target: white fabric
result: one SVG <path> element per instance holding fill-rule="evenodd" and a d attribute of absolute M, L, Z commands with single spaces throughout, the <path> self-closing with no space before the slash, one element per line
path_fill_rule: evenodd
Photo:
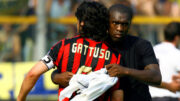
<path fill-rule="evenodd" d="M 61 101 L 66 97 L 70 98 L 73 92 L 78 90 L 79 89 L 80 94 L 75 96 L 71 101 L 91 101 L 95 99 L 101 95 L 111 87 L 118 81 L 118 78 L 116 77 L 111 77 L 107 74 L 105 73 L 107 72 L 105 68 L 102 69 L 94 72 L 91 72 L 89 75 L 79 74 L 74 75 L 70 81 L 70 83 L 68 87 L 67 87 L 61 92 L 59 97 L 60 101 Z"/>
<path fill-rule="evenodd" d="M 160 68 L 162 76 L 162 81 L 167 82 L 171 82 L 172 80 L 172 76 L 178 74 L 178 71 L 180 71 L 180 50 L 177 49 L 173 44 L 166 42 L 162 42 L 162 43 L 155 46 L 154 47 L 155 54 L 157 58 L 159 61 Z M 152 97 L 162 97 L 166 96 L 173 97 L 178 97 L 178 95 L 169 91 L 170 90 L 168 90 L 154 87 L 150 87 L 150 92 Z"/>

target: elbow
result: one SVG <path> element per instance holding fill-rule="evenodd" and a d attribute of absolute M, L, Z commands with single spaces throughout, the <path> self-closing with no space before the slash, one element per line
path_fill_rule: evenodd
<path fill-rule="evenodd" d="M 51 80 L 54 84 L 58 84 L 58 80 L 54 77 L 57 75 L 58 75 L 58 70 L 54 70 L 51 75 Z"/>
<path fill-rule="evenodd" d="M 157 85 L 160 85 L 162 81 L 162 78 L 160 70 L 157 74 L 157 78 L 156 76 L 157 80 Z"/>
<path fill-rule="evenodd" d="M 156 85 L 160 85 L 162 81 L 161 75 L 160 77 L 157 77 L 156 84 Z"/>
<path fill-rule="evenodd" d="M 153 85 L 160 85 L 162 81 L 162 78 L 161 73 L 157 73 L 156 76 L 153 77 L 153 81 L 154 81 Z"/>
<path fill-rule="evenodd" d="M 28 75 L 27 73 L 26 78 L 38 78 L 40 75 L 34 72 L 30 72 L 32 71 L 28 72 Z"/>

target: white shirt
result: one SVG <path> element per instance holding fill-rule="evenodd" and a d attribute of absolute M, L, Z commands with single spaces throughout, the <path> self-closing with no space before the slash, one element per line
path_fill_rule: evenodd
<path fill-rule="evenodd" d="M 162 76 L 162 81 L 167 82 L 171 82 L 172 80 L 172 76 L 178 74 L 178 71 L 180 71 L 180 50 L 179 50 L 171 43 L 167 42 L 163 42 L 155 46 L 154 47 L 155 54 L 159 62 L 161 72 Z M 168 90 L 159 88 L 153 87 L 150 86 L 150 92 L 152 97 L 162 97 L 166 96 L 171 97 L 180 97 L 177 94 L 173 93 Z"/>
<path fill-rule="evenodd" d="M 107 71 L 106 68 L 103 68 L 97 71 L 92 72 L 89 74 L 88 75 L 80 74 L 73 75 L 73 76 L 70 81 L 68 86 L 60 93 L 59 97 L 59 101 L 64 101 L 65 98 L 70 98 L 74 91 L 77 91 L 79 89 L 81 90 L 77 92 L 81 92 L 81 93 L 77 95 L 69 101 L 92 101 L 97 98 L 101 95 L 111 87 L 118 81 L 118 78 L 116 77 L 110 77 L 107 73 L 106 75 Z"/>

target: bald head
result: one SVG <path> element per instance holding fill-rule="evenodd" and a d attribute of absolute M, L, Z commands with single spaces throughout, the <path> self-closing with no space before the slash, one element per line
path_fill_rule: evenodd
<path fill-rule="evenodd" d="M 112 40 L 115 42 L 121 41 L 127 34 L 131 24 L 131 22 L 133 15 L 132 9 L 127 6 L 120 4 L 116 4 L 112 6 L 109 9 L 109 34 Z"/>
<path fill-rule="evenodd" d="M 127 15 L 129 21 L 130 20 L 133 18 L 133 12 L 131 8 L 122 4 L 114 4 L 116 5 L 112 5 L 109 9 L 109 13 L 110 15 L 115 12 L 116 12 Z"/>

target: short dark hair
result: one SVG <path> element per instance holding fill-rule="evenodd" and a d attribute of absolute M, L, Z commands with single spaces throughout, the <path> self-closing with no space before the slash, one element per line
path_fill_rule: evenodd
<path fill-rule="evenodd" d="M 169 41 L 173 41 L 176 35 L 177 37 L 177 35 L 180 36 L 180 23 L 178 22 L 172 22 L 170 23 L 166 26 L 164 30 L 164 34 L 165 40 Z"/>
<path fill-rule="evenodd" d="M 109 21 L 108 12 L 107 8 L 103 5 L 97 2 L 91 1 L 85 1 L 81 3 L 77 9 L 76 13 L 75 14 L 75 15 L 79 21 L 80 22 L 84 21 L 84 25 L 83 25 L 81 30 L 80 33 L 81 36 L 84 37 L 92 38 L 96 40 L 100 40 L 98 41 L 105 39 L 109 25 Z"/>
<path fill-rule="evenodd" d="M 128 15 L 128 19 L 131 20 L 132 20 L 134 14 L 133 13 L 132 7 L 131 9 L 129 6 L 128 6 L 121 4 L 117 4 L 113 5 L 109 8 L 108 13 L 109 11 L 109 15 L 110 13 L 115 11 L 126 14 Z"/>

